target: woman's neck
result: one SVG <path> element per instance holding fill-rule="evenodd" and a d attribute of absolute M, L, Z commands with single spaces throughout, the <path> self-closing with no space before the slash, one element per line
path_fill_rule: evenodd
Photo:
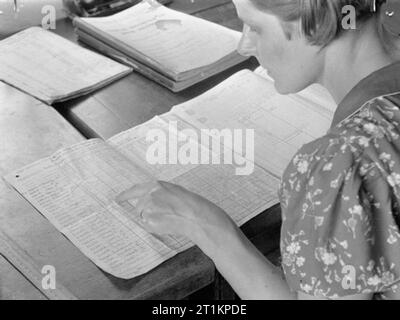
<path fill-rule="evenodd" d="M 328 46 L 325 50 L 325 56 L 324 71 L 318 82 L 328 89 L 335 101 L 339 104 L 351 89 L 359 83 L 363 79 L 372 73 L 394 62 L 390 56 L 383 48 L 376 30 L 375 21 L 372 20 L 363 26 L 362 30 L 351 30 Z"/>

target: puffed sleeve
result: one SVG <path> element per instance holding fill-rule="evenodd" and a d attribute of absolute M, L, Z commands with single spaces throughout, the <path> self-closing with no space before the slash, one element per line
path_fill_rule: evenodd
<path fill-rule="evenodd" d="M 390 290 L 398 290 L 397 284 L 400 280 L 400 213 L 399 208 L 400 196 L 400 140 L 394 139 L 382 134 L 380 128 L 363 124 L 360 130 L 350 130 L 340 135 L 331 134 L 311 144 L 304 146 L 294 158 L 284 175 L 280 192 L 283 220 L 281 240 L 282 265 L 288 283 L 292 290 L 315 296 L 330 298 L 336 298 L 365 293 L 384 293 Z"/>

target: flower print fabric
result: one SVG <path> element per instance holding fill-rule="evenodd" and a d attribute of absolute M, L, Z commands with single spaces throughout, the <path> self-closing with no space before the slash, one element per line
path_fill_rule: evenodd
<path fill-rule="evenodd" d="M 295 156 L 284 173 L 279 194 L 282 208 L 282 221 L 281 243 L 282 265 L 288 283 L 292 290 L 306 293 L 310 295 L 335 298 L 364 293 L 375 293 L 377 297 L 384 297 L 389 293 L 400 289 L 400 63 L 396 63 L 374 73 L 359 83 L 346 97 L 338 107 L 331 128 L 325 136 L 302 147 Z"/>

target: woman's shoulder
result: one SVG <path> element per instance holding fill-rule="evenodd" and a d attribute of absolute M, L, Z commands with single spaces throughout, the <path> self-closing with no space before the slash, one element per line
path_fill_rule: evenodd
<path fill-rule="evenodd" d="M 366 103 L 355 112 L 348 117 L 344 119 L 332 128 L 329 132 L 345 138 L 349 139 L 356 144 L 360 142 L 363 149 L 369 145 L 365 145 L 365 139 L 371 142 L 375 142 L 381 140 L 397 140 L 400 133 L 400 93 L 379 97 L 378 97 Z"/>
<path fill-rule="evenodd" d="M 400 157 L 400 93 L 379 97 L 368 102 L 355 112 L 331 128 L 326 135 L 303 146 L 298 152 L 295 159 L 302 155 L 308 155 L 310 159 L 317 162 L 334 161 L 341 163 L 346 159 L 345 163 L 348 165 L 360 161 L 374 158 L 372 154 L 378 154 L 392 152 L 394 157 Z"/>
<path fill-rule="evenodd" d="M 312 192 L 322 193 L 332 201 L 341 194 L 344 185 L 350 188 L 355 188 L 362 183 L 372 185 L 378 177 L 384 183 L 400 187 L 400 94 L 376 98 L 367 103 L 351 115 L 330 129 L 326 135 L 303 146 L 295 155 L 282 176 L 281 187 L 279 193 L 283 207 L 290 208 L 303 199 L 308 198 Z M 351 183 L 358 185 L 353 187 Z"/>
<path fill-rule="evenodd" d="M 328 297 L 340 297 L 353 294 L 387 292 L 398 287 L 394 285 L 400 281 L 400 223 L 398 219 L 400 204 L 400 111 L 396 96 L 375 98 L 335 126 L 323 137 L 303 146 L 293 159 L 286 172 L 280 190 L 283 223 L 281 233 L 282 264 L 289 284 L 293 290 Z M 342 286 L 347 280 L 344 275 L 349 269 L 353 272 L 352 286 Z"/>

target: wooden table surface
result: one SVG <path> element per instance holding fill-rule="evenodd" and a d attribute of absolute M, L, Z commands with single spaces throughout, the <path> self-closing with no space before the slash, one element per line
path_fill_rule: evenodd
<path fill-rule="evenodd" d="M 23 166 L 47 156 L 61 148 L 84 140 L 83 136 L 58 114 L 54 109 L 7 85 L 0 82 L 0 177 Z M 39 263 L 43 265 L 50 264 L 68 263 L 68 257 L 64 257 L 64 261 L 54 261 L 59 257 L 63 258 L 63 252 L 68 252 L 76 251 L 47 220 L 40 215 L 31 205 L 1 179 L 0 184 L 0 228 L 11 237 Z M 1 257 L 0 262 L 0 299 L 44 299 L 41 293 L 32 286 Z"/>
<path fill-rule="evenodd" d="M 59 232 L 22 197 L 2 180 L 0 184 L 0 228 L 5 232 L 40 265 L 54 265 L 57 272 L 57 279 L 78 298 L 83 299 L 182 299 L 213 282 L 215 278 L 215 269 L 213 263 L 196 247 L 179 254 L 143 276 L 130 280 L 118 279 L 101 271 Z M 84 140 L 83 136 L 79 133 L 52 108 L 43 104 L 31 97 L 5 84 L 0 83 L 0 175 L 2 176 L 32 162 L 47 156 L 59 149 Z M 244 226 L 243 230 L 266 255 L 277 247 L 276 235 L 279 231 L 279 209 L 275 208 L 267 214 L 260 215 Z M 43 299 L 44 297 L 4 260 L 0 258 L 0 299 Z"/>
<path fill-rule="evenodd" d="M 156 115 L 167 112 L 174 105 L 194 97 L 212 87 L 240 69 L 247 68 L 254 69 L 257 65 L 253 59 L 203 82 L 178 94 L 173 93 L 136 73 L 130 75 L 101 90 L 90 95 L 57 105 L 56 109 L 64 116 L 66 121 L 53 109 L 6 85 L 0 83 L 0 174 L 3 175 L 22 166 L 49 155 L 60 148 L 84 140 L 83 136 L 108 138 L 115 134 L 144 122 Z M 0 226 L 7 233 L 40 264 L 55 265 L 57 272 L 57 279 L 79 299 L 181 299 L 212 283 L 216 278 L 215 266 L 196 246 L 176 256 L 145 275 L 131 280 L 121 280 L 103 272 L 90 261 L 27 202 L 17 193 L 1 182 L 0 187 Z M 241 228 L 246 234 L 264 254 L 275 251 L 279 245 L 280 211 L 277 206 L 253 219 Z M 190 0 L 174 0 L 174 8 L 206 18 L 240 30 L 240 23 L 237 18 L 232 4 L 225 0 L 209 0 L 195 1 L 193 6 L 189 4 Z M 37 299 L 44 298 L 4 261 L 0 259 L 0 278 L 1 298 L 30 297 Z M 72 40 L 76 40 L 71 24 L 68 20 L 58 21 L 56 32 Z M 221 298 L 220 292 L 215 297 Z"/>
<path fill-rule="evenodd" d="M 24 199 L 1 179 L 0 184 L 0 228 L 7 234 L 40 265 L 53 265 L 56 269 L 57 279 L 79 299 L 132 299 L 163 298 L 180 299 L 211 283 L 214 278 L 214 267 L 211 261 L 195 247 L 171 259 L 148 274 L 128 281 L 115 278 L 101 271 L 58 231 Z M 61 148 L 83 141 L 84 137 L 51 107 L 45 105 L 25 94 L 5 84 L 0 83 L 0 175 L 3 176 L 8 173 L 49 155 Z M 37 299 L 42 298 L 41 294 L 27 283 L 6 261 L 0 259 L 1 298 L 28 298 Z"/>

